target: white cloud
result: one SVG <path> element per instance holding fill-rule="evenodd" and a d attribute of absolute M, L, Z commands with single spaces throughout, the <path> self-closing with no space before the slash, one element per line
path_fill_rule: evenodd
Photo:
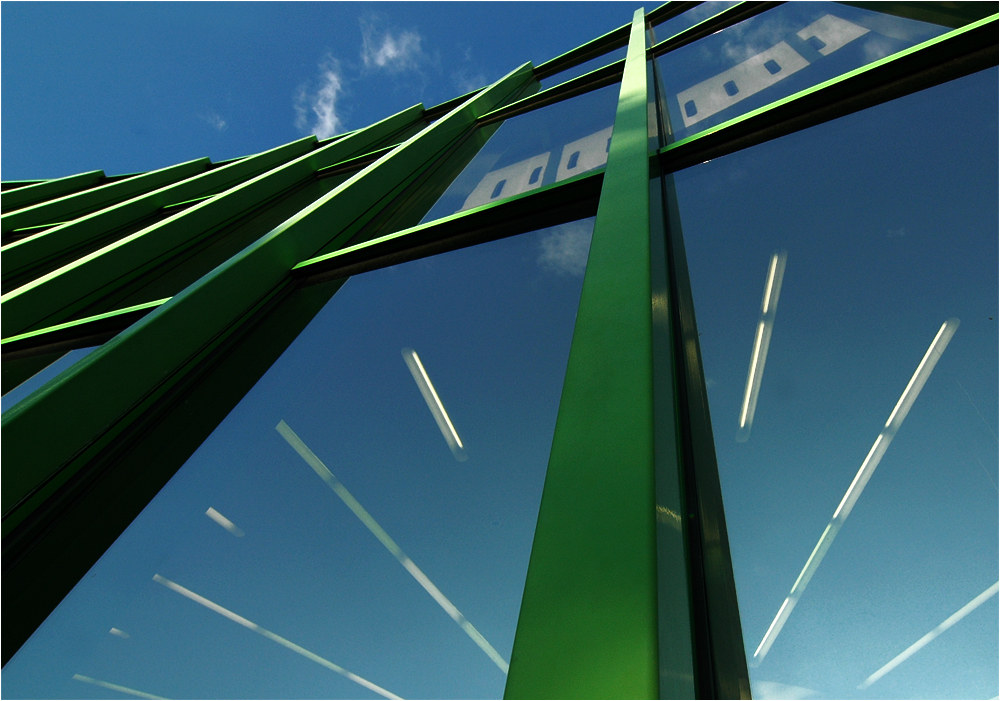
<path fill-rule="evenodd" d="M 343 91 L 343 80 L 339 62 L 328 54 L 320 64 L 320 74 L 314 91 L 307 86 L 300 86 L 295 99 L 296 120 L 295 124 L 298 129 L 314 134 L 321 140 L 342 131 L 343 121 L 338 111 L 338 99 Z"/>
<path fill-rule="evenodd" d="M 362 44 L 361 57 L 366 68 L 382 69 L 392 72 L 416 69 L 423 58 L 423 52 L 421 46 L 422 36 L 414 30 L 404 30 L 394 33 L 388 30 L 381 30 L 376 27 L 376 21 L 369 19 L 360 20 L 362 32 Z"/>
<path fill-rule="evenodd" d="M 583 275 L 589 254 L 592 231 L 591 227 L 580 223 L 569 223 L 554 228 L 541 239 L 540 244 L 541 249 L 537 262 L 542 268 L 559 274 L 577 276 Z"/>
<path fill-rule="evenodd" d="M 199 115 L 199 118 L 213 128 L 220 132 L 226 130 L 228 127 L 226 120 L 213 110 Z"/>

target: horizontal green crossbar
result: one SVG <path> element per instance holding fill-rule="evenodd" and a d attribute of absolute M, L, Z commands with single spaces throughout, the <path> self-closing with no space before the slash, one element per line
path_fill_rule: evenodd
<path fill-rule="evenodd" d="M 604 168 L 460 212 L 303 261 L 292 268 L 294 274 L 316 280 L 352 275 L 466 246 L 515 235 L 594 215 L 604 172 Z"/>

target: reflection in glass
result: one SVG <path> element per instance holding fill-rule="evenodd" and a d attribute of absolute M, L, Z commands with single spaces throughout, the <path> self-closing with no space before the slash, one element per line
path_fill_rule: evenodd
<path fill-rule="evenodd" d="M 73 679 L 73 673 L 175 698 L 378 698 L 499 698 L 503 690 L 593 223 L 583 220 L 358 275 L 344 285 L 3 669 L 7 695 L 59 698 L 111 692 Z M 400 349 L 416 349 L 428 381 L 447 413 L 469 459 L 458 464 L 431 416 Z"/>
<path fill-rule="evenodd" d="M 955 332 L 960 322 L 956 319 L 949 319 L 941 326 L 891 413 L 888 419 L 847 490 L 779 610 L 754 653 L 753 664 L 760 665 L 816 571 L 865 488 L 920 392 Z"/>
<path fill-rule="evenodd" d="M 619 86 L 614 84 L 506 120 L 421 221 L 426 222 L 501 199 L 510 197 L 602 167 L 606 163 Z"/>
<path fill-rule="evenodd" d="M 72 678 L 78 681 L 139 698 L 150 699 L 163 699 L 166 698 L 120 685 L 78 674 L 74 674 Z"/>
<path fill-rule="evenodd" d="M 774 324 L 776 311 L 787 258 L 787 254 L 783 251 L 772 254 L 769 264 L 760 316 L 754 341 L 744 398 L 740 411 L 737 440 L 743 442 L 749 438 Z"/>
<path fill-rule="evenodd" d="M 947 31 L 945 27 L 860 9 L 837 3 L 786 3 L 658 58 L 661 79 L 664 83 L 674 141 L 909 47 Z"/>
<path fill-rule="evenodd" d="M 463 444 L 418 355 L 413 349 L 405 348 L 401 350 L 405 361 L 441 433 L 456 459 L 461 462 L 467 459 Z"/>
<path fill-rule="evenodd" d="M 925 635 L 881 668 L 871 675 L 859 685 L 859 689 L 865 689 L 869 687 L 951 627 L 988 600 L 997 594 L 1000 589 L 1000 580 L 989 587 L 942 622 L 931 631 Z"/>
<path fill-rule="evenodd" d="M 154 574 L 153 581 L 210 610 L 304 657 L 385 698 L 392 699 L 400 699 L 400 697 L 367 680 L 281 636 L 274 633 L 206 598 L 158 574 Z"/>
<path fill-rule="evenodd" d="M 996 70 L 988 70 L 678 172 L 674 175 L 690 275 L 741 617 L 753 693 L 756 698 L 990 698 L 998 694 L 998 597 L 986 595 L 957 622 L 949 617 L 997 579 L 997 387 Z M 780 298 L 781 326 L 772 337 L 759 388 L 752 439 L 741 443 L 727 427 L 746 405 L 748 341 L 761 322 L 761 269 L 747 261 L 765 261 L 777 250 L 788 251 Z M 863 682 L 946 619 L 952 626 L 867 687 Z M 833 55 L 871 36 L 873 29 Z"/>
<path fill-rule="evenodd" d="M 621 60 L 626 57 L 627 47 L 623 46 L 616 49 L 544 78 L 539 81 L 542 89 L 547 89 L 567 81 Z"/>

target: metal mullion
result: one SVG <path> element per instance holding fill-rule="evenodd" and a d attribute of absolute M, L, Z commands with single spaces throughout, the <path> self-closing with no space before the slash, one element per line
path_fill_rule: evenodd
<path fill-rule="evenodd" d="M 41 203 L 59 197 L 74 193 L 98 185 L 104 178 L 104 170 L 97 170 L 40 182 L 0 193 L 0 205 L 4 212 L 12 211 Z"/>
<path fill-rule="evenodd" d="M 722 10 L 717 14 L 703 21 L 653 45 L 649 50 L 649 58 L 658 57 L 748 19 L 783 4 L 783 2 L 743 2 Z"/>
<path fill-rule="evenodd" d="M 647 134 L 647 95 L 644 11 L 638 9 L 630 27 L 627 57 L 604 178 L 533 542 L 505 693 L 506 698 L 656 698 L 659 693 L 657 649 L 657 591 L 653 436 L 652 341 Z M 686 632 L 676 631 L 682 645 L 689 637 Z"/>
<path fill-rule="evenodd" d="M 211 169 L 180 181 L 137 196 L 63 224 L 57 229 L 49 230 L 21 240 L 2 249 L 4 266 L 3 277 L 5 289 L 14 278 L 24 279 L 31 270 L 34 278 L 60 266 L 45 265 L 51 260 L 65 260 L 65 252 L 80 249 L 93 240 L 105 238 L 108 231 L 121 228 L 158 212 L 165 206 L 229 188 L 263 172 L 270 170 L 309 151 L 315 141 L 315 137 L 307 137 L 219 168 Z"/>
<path fill-rule="evenodd" d="M 828 121 L 989 67 L 997 64 L 997 30 L 999 14 L 988 17 L 861 67 L 678 141 L 659 150 L 660 164 L 664 172 L 672 172 Z"/>
<path fill-rule="evenodd" d="M 15 229 L 53 221 L 67 221 L 107 207 L 135 196 L 164 186 L 208 169 L 209 158 L 200 158 L 191 161 L 136 175 L 71 194 L 4 214 L 0 218 L 0 229 L 4 234 Z"/>
<path fill-rule="evenodd" d="M 214 409 L 189 413 L 185 391 L 201 392 L 205 370 L 226 350 L 241 353 L 254 368 L 251 374 L 221 368 L 241 394 L 291 340 L 332 294 L 330 286 L 310 286 L 309 302 L 301 313 L 267 316 L 283 329 L 279 345 L 269 333 L 250 345 L 235 341 L 253 330 L 267 310 L 282 305 L 296 285 L 289 270 L 297 262 L 315 253 L 356 223 L 375 216 L 389 193 L 435 162 L 436 155 L 474 128 L 475 119 L 533 81 L 528 63 L 488 87 L 382 159 L 363 170 L 143 318 L 8 411 L 3 417 L 4 457 L 23 469 L 3 472 L 5 661 L 180 465 L 184 457 L 238 399 L 232 392 L 200 394 Z M 73 553 L 55 575 L 48 563 L 59 552 Z M 170 461 L 149 449 L 146 432 L 153 432 Z M 141 480 L 143 487 L 132 490 L 130 480 Z M 89 535 L 76 535 L 84 526 Z M 59 434 L 59 441 L 45 439 Z"/>
<path fill-rule="evenodd" d="M 432 255 L 527 232 L 595 215 L 603 176 L 601 169 L 425 223 L 301 262 L 293 268 L 293 274 L 311 282 L 350 276 Z"/>

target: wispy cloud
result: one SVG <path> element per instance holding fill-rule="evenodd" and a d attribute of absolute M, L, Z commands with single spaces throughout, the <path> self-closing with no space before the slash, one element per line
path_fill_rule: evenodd
<path fill-rule="evenodd" d="M 481 70 L 476 67 L 473 60 L 472 49 L 467 47 L 464 51 L 462 60 L 452 72 L 451 75 L 452 81 L 460 93 L 465 93 L 480 89 L 489 82 Z"/>
<path fill-rule="evenodd" d="M 226 130 L 228 127 L 228 123 L 223 117 L 213 110 L 208 111 L 208 112 L 200 114 L 199 118 L 214 129 L 221 132 Z"/>
<path fill-rule="evenodd" d="M 362 35 L 361 57 L 365 68 L 378 69 L 394 72 L 417 69 L 424 56 L 421 45 L 422 37 L 418 32 L 409 29 L 393 31 L 379 27 L 380 22 L 379 18 L 364 18 L 360 20 Z"/>
<path fill-rule="evenodd" d="M 343 79 L 339 62 L 331 55 L 327 55 L 319 65 L 320 77 L 311 85 L 301 85 L 295 97 L 296 127 L 308 133 L 313 133 L 321 139 L 331 136 L 342 130 L 343 122 L 341 115 L 338 111 L 338 101 L 343 92 Z"/>
<path fill-rule="evenodd" d="M 562 225 L 553 229 L 540 240 L 540 251 L 537 262 L 543 269 L 564 275 L 577 276 L 583 275 L 589 254 L 589 250 L 592 232 L 589 226 L 577 222 Z"/>

